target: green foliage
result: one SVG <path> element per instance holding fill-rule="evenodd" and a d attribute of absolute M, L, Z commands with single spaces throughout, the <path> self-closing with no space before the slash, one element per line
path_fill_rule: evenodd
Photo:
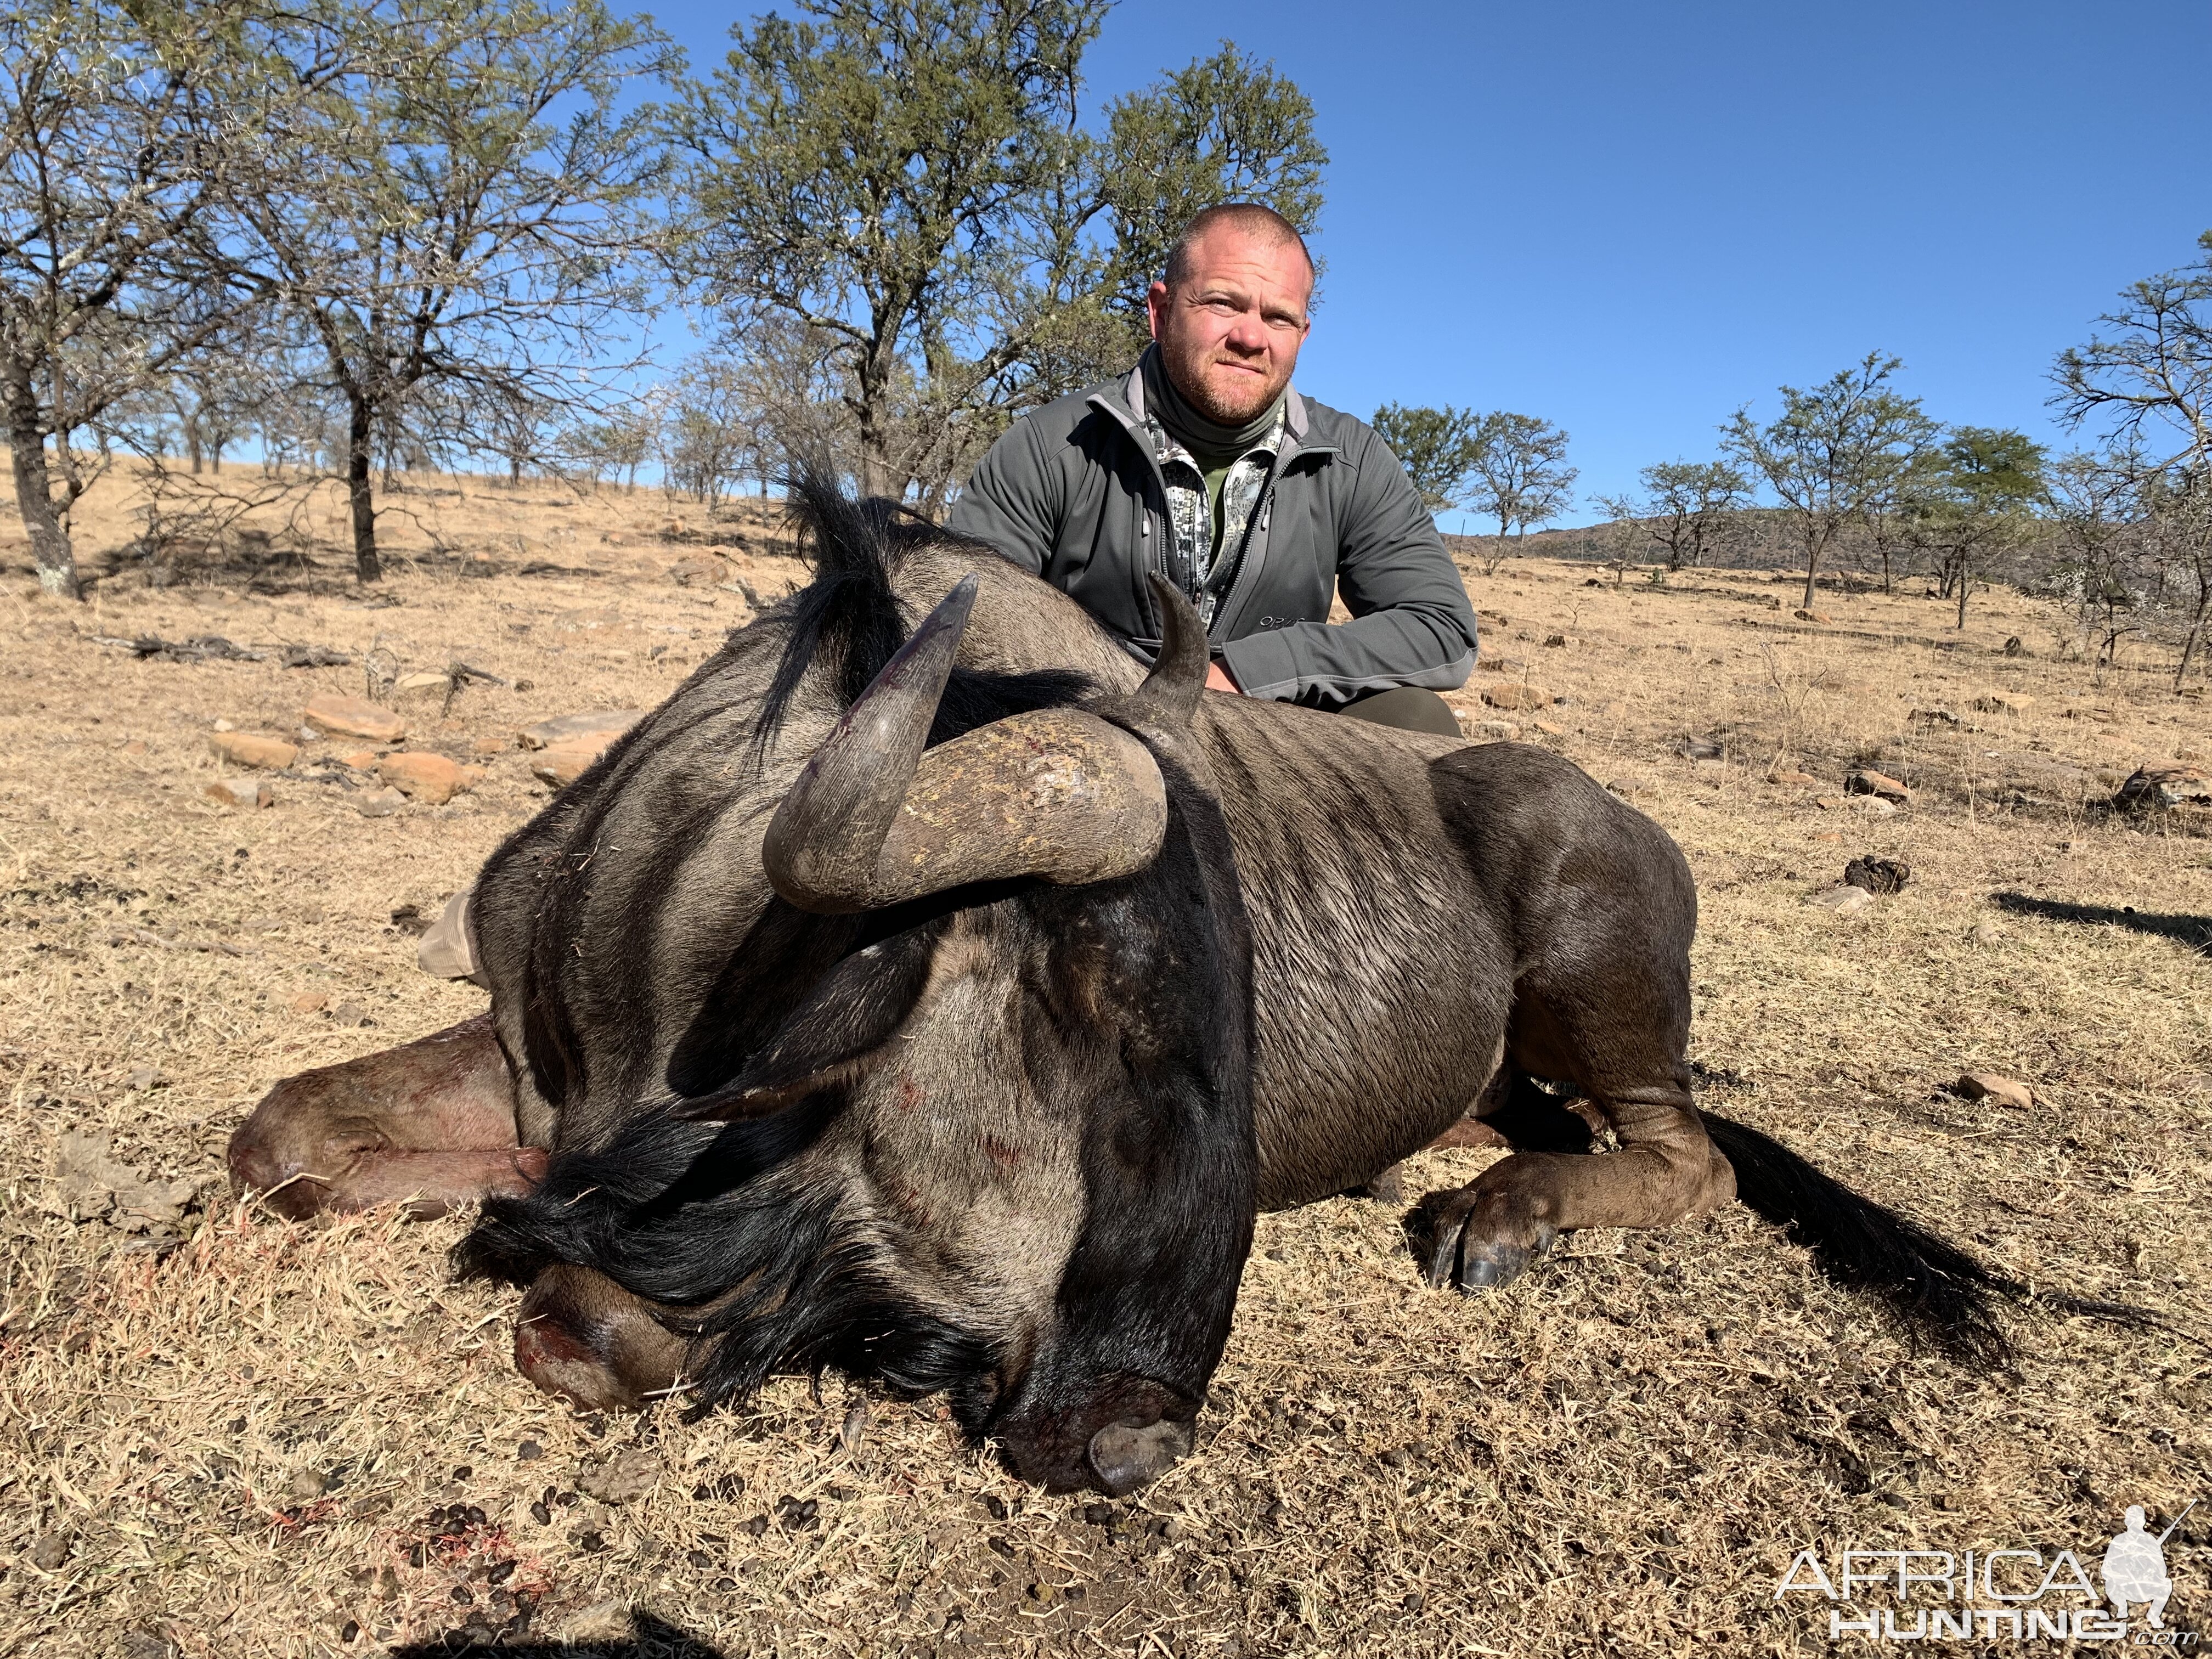
<path fill-rule="evenodd" d="M 1643 470 L 1639 477 L 1650 498 L 1644 508 L 1653 538 L 1667 552 L 1669 570 L 1700 567 L 1717 546 L 1739 526 L 1741 509 L 1749 502 L 1752 483 L 1740 468 L 1724 460 L 1695 463 L 1686 461 L 1656 464 Z"/>
<path fill-rule="evenodd" d="M 708 78 L 678 77 L 665 123 L 680 158 L 673 265 L 694 294 L 744 333 L 766 319 L 781 319 L 832 341 L 863 489 L 933 501 L 1016 414 L 1134 357 L 1144 285 L 1184 216 L 1224 197 L 1255 194 L 1308 222 L 1317 210 L 1323 153 L 1312 136 L 1312 110 L 1297 88 L 1228 47 L 1113 105 L 1103 141 L 1079 126 L 1081 59 L 1103 18 L 1103 0 L 803 0 L 795 20 L 771 15 L 733 31 L 733 50 Z"/>
<path fill-rule="evenodd" d="M 1472 509 L 1498 520 L 1498 538 L 1519 535 L 1559 515 L 1570 502 L 1577 470 L 1565 465 L 1569 434 L 1540 417 L 1495 410 L 1482 416 L 1474 431 L 1474 483 L 1467 503 Z"/>
<path fill-rule="evenodd" d="M 1470 475 L 1480 456 L 1479 430 L 1482 417 L 1471 409 L 1419 407 L 1387 404 L 1376 410 L 1370 424 L 1401 462 L 1425 507 L 1432 514 L 1463 506 L 1470 486 Z"/>

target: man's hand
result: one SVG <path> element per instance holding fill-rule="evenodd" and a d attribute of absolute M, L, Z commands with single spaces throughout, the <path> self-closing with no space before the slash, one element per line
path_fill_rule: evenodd
<path fill-rule="evenodd" d="M 1241 695 L 1241 689 L 1218 662 L 1209 664 L 1206 684 L 1206 689 L 1221 691 L 1232 695 Z"/>

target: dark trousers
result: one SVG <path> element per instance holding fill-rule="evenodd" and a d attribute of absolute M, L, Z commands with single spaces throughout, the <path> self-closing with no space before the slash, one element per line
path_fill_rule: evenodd
<path fill-rule="evenodd" d="M 1340 712 L 1346 716 L 1387 726 L 1456 738 L 1462 733 L 1450 707 L 1436 693 L 1417 687 L 1400 687 L 1369 693 L 1345 705 Z"/>

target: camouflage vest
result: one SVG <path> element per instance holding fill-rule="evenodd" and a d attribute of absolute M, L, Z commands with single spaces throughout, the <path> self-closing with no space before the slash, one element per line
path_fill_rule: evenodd
<path fill-rule="evenodd" d="M 1249 522 L 1285 439 L 1287 407 L 1279 409 L 1269 434 L 1231 464 L 1221 484 L 1220 536 L 1217 543 L 1203 469 L 1195 457 L 1167 432 L 1156 416 L 1146 410 L 1146 425 L 1158 459 L 1176 544 L 1169 574 L 1194 601 L 1205 624 L 1211 629 L 1223 586 L 1230 580 Z"/>

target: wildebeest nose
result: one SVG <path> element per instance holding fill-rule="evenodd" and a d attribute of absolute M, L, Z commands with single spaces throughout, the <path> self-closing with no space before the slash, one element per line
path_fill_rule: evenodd
<path fill-rule="evenodd" d="M 1091 1436 L 1085 1457 L 1101 1486 L 1109 1495 L 1119 1498 L 1158 1479 L 1192 1449 L 1193 1441 L 1190 1425 L 1164 1419 L 1147 1425 L 1109 1425 Z"/>

